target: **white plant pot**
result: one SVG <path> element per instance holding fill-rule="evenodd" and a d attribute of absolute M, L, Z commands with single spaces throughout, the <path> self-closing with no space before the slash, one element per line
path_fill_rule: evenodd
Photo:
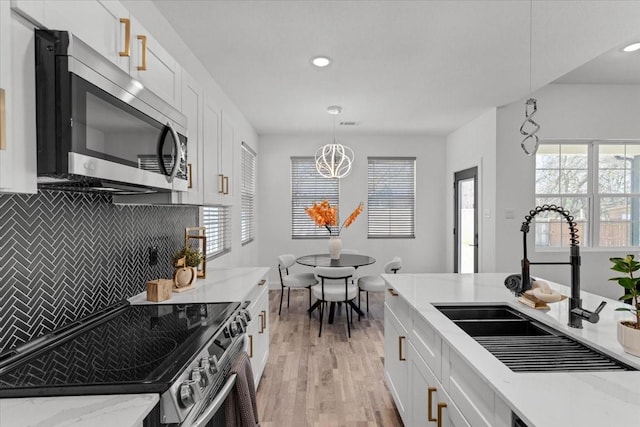
<path fill-rule="evenodd" d="M 617 338 L 619 342 L 625 351 L 626 352 L 635 356 L 640 357 L 640 329 L 631 328 L 626 326 L 619 322 L 617 325 Z"/>

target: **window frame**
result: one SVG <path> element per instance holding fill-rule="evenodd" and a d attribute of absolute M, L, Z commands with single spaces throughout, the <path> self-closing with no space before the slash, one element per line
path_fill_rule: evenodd
<path fill-rule="evenodd" d="M 587 145 L 587 193 L 538 194 L 535 190 L 535 175 L 538 169 L 537 164 L 537 157 L 534 169 L 534 199 L 546 197 L 550 198 L 569 197 L 586 197 L 588 213 L 587 226 L 588 238 L 584 239 L 584 233 L 579 233 L 580 247 L 589 251 L 620 251 L 637 250 L 637 246 L 630 245 L 622 246 L 600 246 L 600 233 L 602 222 L 600 214 L 601 200 L 607 197 L 640 198 L 640 192 L 600 193 L 599 177 L 600 173 L 600 147 L 608 145 L 634 145 L 640 147 L 640 140 L 626 140 L 582 139 L 560 140 L 549 139 L 540 141 L 540 145 Z M 569 245 L 555 246 L 541 246 L 535 245 L 535 250 L 543 252 L 550 252 L 563 250 Z"/>
<path fill-rule="evenodd" d="M 320 202 L 326 198 L 333 205 L 339 205 L 340 195 L 340 180 L 337 178 L 328 178 L 324 177 L 317 172 L 315 168 L 315 158 L 312 156 L 290 156 L 290 186 L 289 184 L 291 206 L 290 223 L 291 238 L 296 240 L 301 239 L 329 239 L 329 232 L 325 229 L 318 227 L 307 215 L 303 209 L 310 206 L 315 202 Z M 309 180 L 308 184 L 315 182 L 327 185 L 316 187 L 303 192 L 311 196 L 296 196 L 297 193 L 302 193 L 299 187 L 307 183 L 306 181 L 294 182 L 298 174 L 306 179 L 304 180 Z M 294 170 L 294 163 L 304 161 L 309 163 L 304 171 Z M 336 186 L 335 192 L 328 195 L 323 193 L 323 189 L 328 190 L 332 186 Z"/>
<path fill-rule="evenodd" d="M 416 239 L 416 196 L 417 157 L 407 156 L 367 156 L 367 239 Z M 407 189 L 411 187 L 411 197 L 410 222 L 409 232 L 402 232 L 403 227 L 406 227 L 406 221 L 397 231 L 389 224 L 385 234 L 384 230 L 380 231 L 377 228 L 384 228 L 379 225 L 372 229 L 372 222 L 376 222 L 373 218 L 379 215 L 377 206 L 381 201 L 406 200 L 408 197 L 389 197 L 377 196 L 371 197 L 375 192 L 375 188 L 372 192 L 372 162 L 381 162 L 388 161 L 392 162 L 399 161 L 408 161 L 412 162 L 412 180 L 411 184 L 403 183 Z M 389 209 L 389 204 L 385 209 Z"/>
<path fill-rule="evenodd" d="M 200 209 L 200 223 L 202 227 L 205 227 L 205 234 L 207 241 L 207 252 L 206 257 L 207 261 L 215 259 L 231 252 L 232 246 L 231 232 L 232 220 L 231 206 L 215 205 L 210 206 L 202 206 Z M 205 209 L 221 209 L 221 213 L 218 214 L 218 223 L 220 220 L 220 215 L 222 215 L 223 228 L 217 232 L 222 234 L 222 248 L 216 251 L 210 250 L 211 245 L 213 245 L 216 240 L 214 237 L 215 230 L 208 226 L 208 222 L 204 222 L 207 216 Z"/>
<path fill-rule="evenodd" d="M 256 216 L 255 212 L 256 196 L 256 177 L 257 153 L 243 141 L 241 144 L 241 213 L 240 218 L 241 240 L 241 245 L 243 246 L 250 243 L 255 240 L 255 232 Z"/>

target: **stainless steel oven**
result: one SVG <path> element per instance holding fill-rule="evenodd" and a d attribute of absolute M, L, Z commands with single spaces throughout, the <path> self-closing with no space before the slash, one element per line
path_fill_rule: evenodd
<path fill-rule="evenodd" d="M 162 192 L 187 190 L 187 121 L 185 116 L 119 68 L 102 57 L 82 41 L 66 31 L 35 30 L 36 76 L 36 110 L 38 165 L 38 186 L 61 189 L 85 189 L 114 192 Z"/>
<path fill-rule="evenodd" d="M 0 398 L 72 395 L 158 393 L 160 397 L 159 403 L 144 420 L 144 427 L 202 427 L 223 426 L 225 422 L 224 401 L 234 385 L 235 377 L 229 374 L 233 363 L 244 348 L 246 327 L 250 319 L 248 311 L 239 303 L 143 305 L 134 306 L 124 302 L 78 322 L 52 332 L 31 342 L 0 355 Z"/>

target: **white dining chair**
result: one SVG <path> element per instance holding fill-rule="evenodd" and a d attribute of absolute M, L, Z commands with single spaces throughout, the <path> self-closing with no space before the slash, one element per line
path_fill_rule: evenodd
<path fill-rule="evenodd" d="M 320 303 L 319 308 L 320 312 L 319 327 L 319 337 L 321 337 L 323 317 L 327 302 L 331 303 L 344 302 L 347 320 L 348 336 L 350 339 L 350 325 L 353 319 L 353 301 L 356 297 L 358 293 L 358 288 L 351 280 L 355 272 L 355 267 L 314 267 L 314 273 L 320 283 L 311 288 L 314 296 Z"/>
<path fill-rule="evenodd" d="M 386 287 L 384 279 L 379 275 L 369 275 L 367 276 L 363 276 L 358 279 L 358 307 L 361 308 L 361 292 L 366 292 L 367 313 L 369 310 L 369 292 L 384 292 Z M 384 272 L 387 274 L 396 274 L 398 270 L 400 270 L 402 266 L 402 261 L 400 257 L 395 257 L 384 265 Z"/>
<path fill-rule="evenodd" d="M 284 254 L 279 256 L 278 257 L 278 267 L 281 284 L 281 294 L 279 310 L 279 314 L 280 316 L 285 288 L 288 288 L 287 307 L 288 309 L 290 302 L 290 294 L 291 288 L 301 289 L 306 288 L 309 290 L 309 310 L 311 306 L 311 286 L 316 285 L 318 282 L 314 274 L 310 272 L 308 273 L 297 273 L 293 274 L 289 272 L 289 268 L 295 264 L 296 257 L 292 254 Z"/>

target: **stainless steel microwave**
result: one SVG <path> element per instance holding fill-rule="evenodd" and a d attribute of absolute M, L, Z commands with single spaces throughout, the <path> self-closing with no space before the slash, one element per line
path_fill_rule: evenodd
<path fill-rule="evenodd" d="M 37 170 L 39 187 L 62 190 L 107 192 L 123 194 L 180 191 L 187 191 L 187 121 L 185 116 L 125 72 L 104 58 L 82 41 L 65 31 L 35 30 L 36 81 Z"/>

